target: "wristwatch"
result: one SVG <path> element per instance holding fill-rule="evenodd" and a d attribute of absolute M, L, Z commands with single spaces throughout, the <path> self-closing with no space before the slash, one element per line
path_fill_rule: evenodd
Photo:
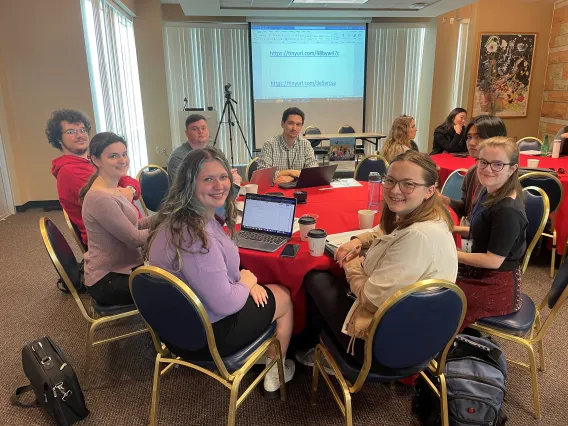
<path fill-rule="evenodd" d="M 133 197 L 136 197 L 137 196 L 137 192 L 135 188 L 132 186 L 127 186 L 126 188 L 130 189 L 132 191 L 133 195 Z"/>

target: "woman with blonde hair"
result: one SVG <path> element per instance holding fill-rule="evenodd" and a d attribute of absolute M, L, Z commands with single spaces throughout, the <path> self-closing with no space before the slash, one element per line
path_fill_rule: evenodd
<path fill-rule="evenodd" d="M 396 118 L 393 123 L 388 137 L 383 148 L 383 155 L 389 163 L 398 155 L 408 150 L 420 151 L 413 139 L 415 138 L 417 130 L 414 118 L 406 115 L 403 115 Z"/>
<path fill-rule="evenodd" d="M 529 223 L 525 213 L 522 189 L 518 179 L 519 155 L 518 147 L 512 139 L 504 137 L 494 137 L 484 141 L 479 145 L 476 171 L 479 182 L 483 188 L 470 216 L 470 227 L 456 227 L 455 231 L 472 240 L 471 253 L 458 251 L 459 269 L 457 283 L 467 296 L 467 311 L 463 326 L 469 325 L 479 318 L 506 315 L 518 311 L 521 306 L 521 279 L 520 264 L 526 249 L 526 230 Z"/>
<path fill-rule="evenodd" d="M 353 354 L 360 363 L 363 359 L 363 341 L 367 336 L 367 329 L 374 314 L 387 299 L 402 288 L 424 279 L 441 279 L 455 282 L 457 271 L 457 255 L 454 240 L 452 236 L 453 224 L 449 211 L 443 204 L 436 190 L 438 176 L 435 163 L 425 154 L 409 150 L 393 159 L 383 181 L 385 203 L 382 212 L 379 229 L 363 233 L 336 249 L 335 258 L 345 272 L 345 279 L 340 279 L 326 271 L 312 271 L 305 277 L 304 282 L 308 296 L 308 312 L 312 314 L 312 318 L 322 318 L 344 348 Z M 309 351 L 296 358 L 307 366 L 312 356 Z M 349 290 L 357 297 L 355 302 L 348 294 Z M 342 328 L 346 329 L 348 336 L 342 332 Z M 313 335 L 318 334 L 314 326 Z M 363 249 L 366 256 L 360 256 Z"/>

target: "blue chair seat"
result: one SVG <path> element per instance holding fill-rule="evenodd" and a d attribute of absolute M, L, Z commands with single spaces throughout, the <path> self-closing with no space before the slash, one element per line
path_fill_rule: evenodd
<path fill-rule="evenodd" d="M 346 352 L 326 326 L 324 326 L 321 332 L 320 336 L 324 344 L 329 351 L 332 357 L 336 362 L 344 377 L 352 383 L 356 381 L 362 366 L 355 358 Z M 365 382 L 389 382 L 411 376 L 425 370 L 429 364 L 430 360 L 422 364 L 403 369 L 392 369 L 381 365 L 374 360 Z"/>
<path fill-rule="evenodd" d="M 93 308 L 98 315 L 103 316 L 109 316 L 116 315 L 127 312 L 136 310 L 136 306 L 134 304 L 126 305 L 104 305 L 100 304 L 93 299 L 91 299 Z"/>
<path fill-rule="evenodd" d="M 486 326 L 517 336 L 524 336 L 530 332 L 536 316 L 536 308 L 534 303 L 528 295 L 522 293 L 521 298 L 522 303 L 521 308 L 518 312 L 507 315 L 483 318 L 477 321 L 478 324 Z"/>
<path fill-rule="evenodd" d="M 252 354 L 255 351 L 266 341 L 270 339 L 274 334 L 276 329 L 276 322 L 274 321 L 254 342 L 234 353 L 228 356 L 222 358 L 222 360 L 230 374 L 231 373 L 241 368 Z M 189 356 L 181 356 L 185 361 L 190 362 L 213 371 L 217 368 L 212 358 L 206 359 L 193 359 Z"/>

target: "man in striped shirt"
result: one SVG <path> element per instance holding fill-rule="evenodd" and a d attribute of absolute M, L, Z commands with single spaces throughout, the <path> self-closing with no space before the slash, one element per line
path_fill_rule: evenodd
<path fill-rule="evenodd" d="M 313 149 L 309 141 L 300 136 L 300 133 L 304 123 L 305 115 L 299 108 L 292 107 L 285 110 L 282 117 L 281 125 L 283 133 L 272 138 L 264 143 L 259 158 L 258 169 L 276 167 L 278 175 L 275 181 L 275 185 L 291 182 L 299 177 L 300 172 L 303 168 L 314 167 L 318 166 Z"/>

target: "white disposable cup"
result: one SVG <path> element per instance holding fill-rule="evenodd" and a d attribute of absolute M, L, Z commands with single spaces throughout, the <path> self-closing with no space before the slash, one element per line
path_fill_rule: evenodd
<path fill-rule="evenodd" d="M 327 234 L 324 230 L 318 229 L 314 229 L 314 232 L 317 232 L 317 237 L 313 237 L 308 234 L 308 240 L 309 248 L 311 256 L 315 257 L 319 257 L 323 255 L 325 250 L 325 246 Z"/>
<path fill-rule="evenodd" d="M 552 158 L 559 158 L 561 145 L 561 140 L 557 139 L 553 141 Z"/>
<path fill-rule="evenodd" d="M 248 184 L 244 186 L 247 194 L 248 193 L 257 194 L 258 192 L 258 185 L 256 184 Z"/>
<path fill-rule="evenodd" d="M 376 212 L 373 210 L 368 210 L 364 209 L 366 210 L 359 210 L 358 213 L 359 223 L 360 229 L 371 229 L 373 226 L 374 217 Z"/>
<path fill-rule="evenodd" d="M 539 163 L 539 160 L 537 159 L 528 159 L 527 162 L 527 166 L 530 168 L 537 168 Z"/>
<path fill-rule="evenodd" d="M 300 217 L 299 226 L 300 236 L 302 241 L 307 241 L 308 239 L 308 233 L 311 229 L 315 229 L 316 223 L 315 217 L 313 223 L 307 224 L 302 224 L 301 218 Z"/>

